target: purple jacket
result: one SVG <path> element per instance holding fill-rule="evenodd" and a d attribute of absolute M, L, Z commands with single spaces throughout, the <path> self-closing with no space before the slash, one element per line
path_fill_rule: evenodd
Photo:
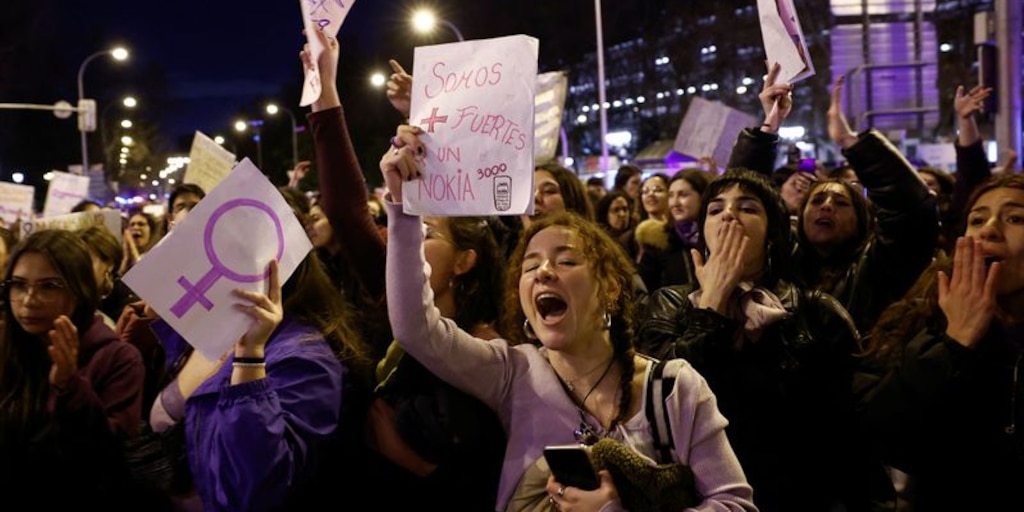
<path fill-rule="evenodd" d="M 186 401 L 185 426 L 189 466 L 205 512 L 234 510 L 259 511 L 279 508 L 289 497 L 290 491 L 309 481 L 317 462 L 315 458 L 318 445 L 329 440 L 338 427 L 342 402 L 342 386 L 346 371 L 320 333 L 312 327 L 286 317 L 265 347 L 267 378 L 231 386 L 232 355 L 217 373 L 202 383 Z M 154 322 L 152 328 L 166 349 L 168 364 L 172 364 L 189 348 L 185 340 L 162 320 Z"/>

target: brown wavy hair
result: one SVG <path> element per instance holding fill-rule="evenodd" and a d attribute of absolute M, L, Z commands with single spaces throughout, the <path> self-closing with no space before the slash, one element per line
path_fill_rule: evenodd
<path fill-rule="evenodd" d="M 501 333 L 513 344 L 534 343 L 526 338 L 524 331 L 525 316 L 522 309 L 519 294 L 519 284 L 525 252 L 530 241 L 537 234 L 550 227 L 564 227 L 574 232 L 581 242 L 583 256 L 591 270 L 598 287 L 598 295 L 602 300 L 611 319 L 610 336 L 615 360 L 619 362 L 622 369 L 621 384 L 622 393 L 617 417 L 612 421 L 613 425 L 625 420 L 629 410 L 632 392 L 631 384 L 634 372 L 633 358 L 635 354 L 632 342 L 634 330 L 634 308 L 635 298 L 632 292 L 632 277 L 635 273 L 633 264 L 619 243 L 615 241 L 596 223 L 569 211 L 543 217 L 524 230 L 511 257 L 506 271 L 504 311 Z"/>

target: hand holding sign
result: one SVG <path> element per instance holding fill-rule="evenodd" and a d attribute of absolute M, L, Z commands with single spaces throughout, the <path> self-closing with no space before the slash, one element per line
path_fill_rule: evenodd
<path fill-rule="evenodd" d="M 391 195 L 391 201 L 397 203 L 403 203 L 402 194 L 403 182 L 411 181 L 422 176 L 423 155 L 425 154 L 425 149 L 419 137 L 424 131 L 418 127 L 403 125 L 398 128 L 393 140 L 393 146 L 381 157 L 380 168 L 386 185 Z"/>
<path fill-rule="evenodd" d="M 787 83 L 775 83 L 782 68 L 778 63 L 770 64 L 763 88 L 759 96 L 766 117 L 761 130 L 774 134 L 788 116 L 792 108 L 792 85 Z"/>
<path fill-rule="evenodd" d="M 757 4 L 766 56 L 770 62 L 780 63 L 781 71 L 779 78 L 783 83 L 794 83 L 814 75 L 815 72 L 795 8 L 792 0 L 757 0 Z"/>
<path fill-rule="evenodd" d="M 320 98 L 322 91 L 322 84 L 320 70 L 317 64 L 325 47 L 316 34 L 321 31 L 331 38 L 335 37 L 355 0 L 299 0 L 303 21 L 304 31 L 307 37 L 312 66 L 305 68 L 305 76 L 300 106 L 308 106 Z"/>
<path fill-rule="evenodd" d="M 255 293 L 264 290 L 268 273 L 267 260 L 274 259 L 280 263 L 281 280 L 285 282 L 311 249 L 310 242 L 298 220 L 277 189 L 247 158 L 240 164 L 190 212 L 188 216 L 124 276 L 122 280 L 206 358 L 216 361 L 253 327 L 253 317 L 232 306 L 238 302 L 234 289 L 241 288 Z"/>
<path fill-rule="evenodd" d="M 322 89 L 317 99 L 312 102 L 312 111 L 316 112 L 341 105 L 337 87 L 337 66 L 340 50 L 338 41 L 318 28 L 314 28 L 311 34 L 304 32 L 307 37 L 316 41 L 315 45 L 307 43 L 300 53 L 300 59 L 304 68 L 308 72 L 315 69 L 320 81 L 319 85 Z M 315 53 L 315 47 L 320 49 L 319 54 Z"/>
<path fill-rule="evenodd" d="M 235 345 L 235 357 L 263 357 L 264 349 L 271 335 L 283 319 L 282 292 L 277 261 L 272 259 L 268 264 L 267 275 L 267 289 L 266 293 L 255 292 L 242 289 L 235 289 L 234 294 L 245 302 L 235 304 L 235 308 L 251 317 L 255 321 Z"/>

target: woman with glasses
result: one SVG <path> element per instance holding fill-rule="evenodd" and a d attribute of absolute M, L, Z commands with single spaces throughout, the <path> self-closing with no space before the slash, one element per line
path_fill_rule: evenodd
<path fill-rule="evenodd" d="M 121 443 L 138 435 L 144 374 L 141 357 L 133 346 L 118 342 L 117 337 L 96 313 L 100 298 L 88 248 L 72 231 L 46 230 L 31 234 L 13 249 L 3 285 L 4 303 L 0 339 L 0 477 L 7 499 L 16 501 L 21 493 L 36 508 L 47 510 L 78 507 L 121 510 L 129 496 L 125 490 L 126 475 L 121 456 Z M 51 492 L 37 492 L 44 486 L 52 487 Z"/>
<path fill-rule="evenodd" d="M 668 177 L 664 174 L 660 173 L 656 173 L 649 176 L 643 181 L 640 192 L 642 209 L 641 214 L 641 220 L 651 219 L 664 223 L 668 221 L 669 207 L 668 196 Z"/>
<path fill-rule="evenodd" d="M 545 446 L 575 443 L 579 439 L 610 438 L 622 445 L 648 468 L 659 458 L 653 447 L 651 425 L 642 407 L 652 361 L 635 354 L 631 347 L 632 297 L 629 278 L 631 263 L 620 248 L 597 224 L 571 213 L 546 215 L 527 226 L 506 270 L 505 325 L 520 324 L 509 339 L 480 339 L 443 316 L 434 301 L 429 282 L 432 271 L 422 257 L 425 243 L 420 217 L 405 214 L 401 207 L 403 183 L 421 176 L 417 156 L 422 148 L 418 128 L 403 126 L 397 130 L 403 147 L 387 151 L 380 164 L 389 193 L 388 308 L 394 334 L 405 350 L 443 380 L 479 399 L 496 412 L 508 437 L 495 510 L 553 509 L 590 510 L 623 510 L 618 485 L 607 470 L 600 473 L 600 487 L 590 492 L 553 480 L 543 457 Z M 694 369 L 680 360 L 673 390 L 663 402 L 670 416 L 675 461 L 693 468 L 699 510 L 755 510 L 749 488 L 723 431 L 727 422 L 717 410 L 714 396 Z"/>
<path fill-rule="evenodd" d="M 640 236 L 643 240 L 642 246 L 643 250 L 638 260 L 638 270 L 648 290 L 653 291 L 664 286 L 687 284 L 695 281 L 694 268 L 689 251 L 697 245 L 698 234 L 697 221 L 701 207 L 701 195 L 714 175 L 699 169 L 689 169 L 677 172 L 668 182 L 668 200 L 670 221 L 658 225 L 656 229 L 647 229 Z"/>

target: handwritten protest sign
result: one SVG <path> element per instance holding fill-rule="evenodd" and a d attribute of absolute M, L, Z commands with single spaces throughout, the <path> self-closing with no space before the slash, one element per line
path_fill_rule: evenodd
<path fill-rule="evenodd" d="M 123 277 L 123 281 L 145 301 L 198 351 L 209 359 L 216 360 L 234 345 L 251 324 L 251 317 L 235 309 L 234 304 L 246 303 L 231 292 L 236 288 L 261 292 L 266 292 L 267 265 L 272 258 L 279 261 L 279 274 L 282 284 L 286 281 L 312 248 L 304 229 L 277 189 L 249 160 L 245 159 L 180 222 Z"/>
<path fill-rule="evenodd" d="M 411 97 L 410 124 L 423 128 L 421 139 L 426 147 L 423 176 L 403 193 L 403 203 L 406 213 L 424 215 L 513 215 L 532 212 L 533 196 L 535 90 L 537 81 L 538 40 L 529 36 L 517 35 L 499 38 L 415 48 L 414 56 L 414 85 Z"/>
<path fill-rule="evenodd" d="M 123 239 L 121 213 L 117 210 L 109 209 L 90 212 L 81 212 L 23 221 L 21 225 L 22 237 L 26 236 L 36 231 L 55 229 L 71 231 L 97 226 L 104 226 L 119 242 Z"/>
<path fill-rule="evenodd" d="M 182 182 L 196 184 L 206 191 L 212 190 L 218 184 L 230 173 L 235 164 L 236 156 L 200 131 L 196 131 L 191 146 L 188 165 Z"/>
<path fill-rule="evenodd" d="M 330 37 L 335 37 L 355 0 L 299 0 L 305 30 L 313 67 L 305 71 L 304 83 L 299 106 L 309 106 L 319 98 L 322 90 L 318 68 L 316 64 L 323 49 L 312 30 L 321 29 Z"/>
<path fill-rule="evenodd" d="M 792 0 L 758 0 L 757 3 L 765 51 L 768 62 L 780 64 L 781 70 L 777 79 L 778 83 L 795 83 L 814 75 L 815 71 L 808 50 L 805 38 Z"/>
<path fill-rule="evenodd" d="M 534 154 L 536 163 L 544 163 L 555 157 L 559 138 L 568 84 L 568 78 L 565 72 L 558 71 L 545 73 L 538 75 L 535 102 L 535 145 Z"/>
<path fill-rule="evenodd" d="M 677 152 L 696 158 L 711 156 L 716 162 L 723 163 L 728 162 L 731 151 L 737 136 L 742 129 L 756 125 L 757 121 L 754 117 L 718 102 L 709 101 L 699 97 L 693 97 L 679 128 L 673 148 Z"/>
<path fill-rule="evenodd" d="M 24 185 L 5 182 L 0 182 L 0 216 L 7 225 L 14 223 L 20 218 L 23 221 L 31 218 L 33 214 L 33 203 L 35 190 L 33 186 Z"/>
<path fill-rule="evenodd" d="M 43 211 L 43 217 L 49 217 L 68 213 L 81 201 L 87 197 L 91 179 L 87 176 L 82 176 L 60 171 L 52 171 L 52 177 L 49 184 Z"/>

